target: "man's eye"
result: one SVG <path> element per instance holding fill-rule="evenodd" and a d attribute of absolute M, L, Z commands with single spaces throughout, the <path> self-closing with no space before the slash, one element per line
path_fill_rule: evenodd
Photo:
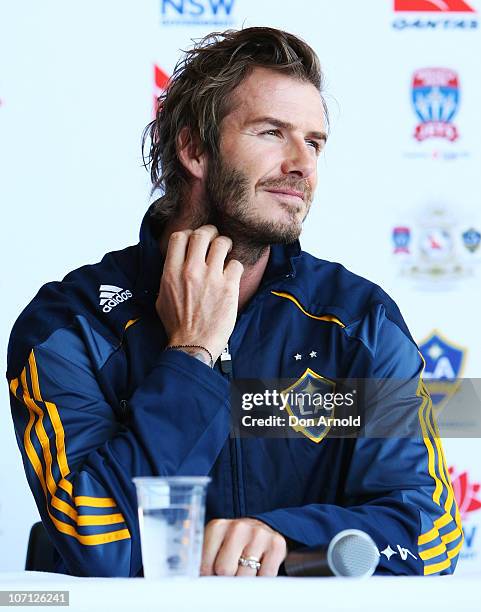
<path fill-rule="evenodd" d="M 262 134 L 273 135 L 280 135 L 280 131 L 277 129 L 271 129 L 269 130 L 263 131 Z"/>
<path fill-rule="evenodd" d="M 309 140 L 310 141 L 306 141 L 308 145 L 312 146 L 315 150 L 315 151 L 319 153 L 321 150 L 321 146 L 317 141 Z"/>

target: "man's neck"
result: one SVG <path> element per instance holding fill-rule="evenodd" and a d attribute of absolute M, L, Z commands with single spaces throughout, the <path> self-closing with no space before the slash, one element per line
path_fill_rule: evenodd
<path fill-rule="evenodd" d="M 240 312 L 255 293 L 259 287 L 263 277 L 268 262 L 270 251 L 270 247 L 266 247 L 264 252 L 256 263 L 250 266 L 245 266 L 240 282 L 239 301 L 239 305 L 238 312 Z"/>

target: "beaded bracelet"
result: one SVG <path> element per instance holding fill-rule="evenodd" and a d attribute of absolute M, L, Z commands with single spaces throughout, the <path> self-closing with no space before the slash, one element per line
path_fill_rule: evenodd
<path fill-rule="evenodd" d="M 211 353 L 206 347 L 199 345 L 173 345 L 165 347 L 165 350 L 175 349 L 190 348 L 195 348 L 204 350 L 208 354 L 210 359 L 210 363 L 209 367 L 212 368 L 214 367 L 214 362 L 213 357 Z"/>

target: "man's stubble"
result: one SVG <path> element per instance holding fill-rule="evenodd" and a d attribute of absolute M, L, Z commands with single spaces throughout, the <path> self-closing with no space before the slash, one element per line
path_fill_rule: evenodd
<path fill-rule="evenodd" d="M 299 222 L 298 209 L 292 205 L 279 203 L 287 212 L 290 219 L 286 221 L 269 221 L 258 217 L 254 211 L 250 196 L 249 178 L 241 171 L 228 166 L 219 156 L 214 161 L 210 160 L 206 183 L 206 196 L 204 206 L 197 212 L 194 227 L 209 223 L 217 227 L 220 234 L 230 237 L 234 243 L 228 259 L 235 258 L 245 265 L 255 265 L 270 244 L 289 244 L 298 239 L 302 228 L 302 224 L 308 213 L 312 199 L 312 194 L 308 184 L 304 179 L 289 179 L 285 178 L 266 181 L 258 185 L 265 187 L 290 187 L 301 191 L 305 194 L 306 210 L 303 220 Z"/>

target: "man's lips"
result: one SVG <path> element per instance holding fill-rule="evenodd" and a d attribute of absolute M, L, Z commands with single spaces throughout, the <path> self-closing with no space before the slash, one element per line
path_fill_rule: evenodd
<path fill-rule="evenodd" d="M 298 191 L 293 189 L 285 188 L 269 188 L 271 189 L 266 189 L 266 191 L 274 194 L 279 195 L 294 197 L 300 199 L 304 201 L 304 194 L 302 191 Z"/>

